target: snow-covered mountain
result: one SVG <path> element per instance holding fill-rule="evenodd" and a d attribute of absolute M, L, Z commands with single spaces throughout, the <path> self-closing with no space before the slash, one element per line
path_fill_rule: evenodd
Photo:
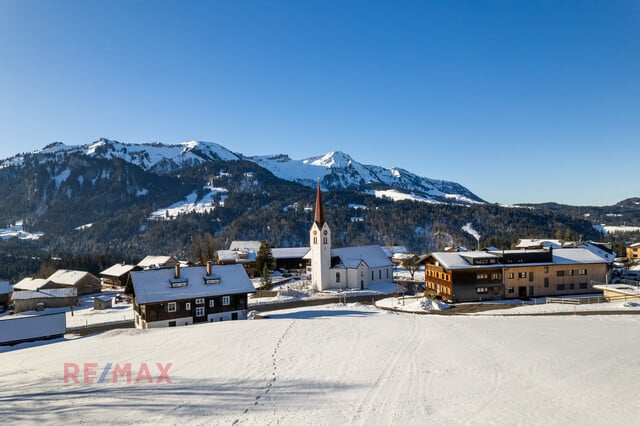
<path fill-rule="evenodd" d="M 103 138 L 93 143 L 82 145 L 66 145 L 60 142 L 53 143 L 40 150 L 34 151 L 31 155 L 40 156 L 45 161 L 67 155 L 84 155 L 96 158 L 110 159 L 119 158 L 127 162 L 138 166 L 146 171 L 159 172 L 165 172 L 213 160 L 232 161 L 238 161 L 240 157 L 217 143 L 192 141 L 169 145 L 160 143 L 140 144 L 126 144 Z M 3 161 L 0 165 L 0 168 L 15 165 L 21 165 L 28 154 L 20 154 Z"/>
<path fill-rule="evenodd" d="M 321 156 L 308 158 L 303 160 L 292 160 L 286 155 L 250 157 L 248 159 L 271 171 L 275 175 L 283 179 L 300 183 L 307 186 L 315 186 L 319 179 L 324 189 L 344 189 L 363 190 L 380 197 L 386 197 L 396 199 L 413 199 L 418 201 L 435 202 L 483 203 L 484 201 L 463 186 L 454 182 L 424 178 L 400 168 L 385 168 L 373 165 L 364 165 L 356 161 L 348 155 L 339 151 L 333 151 Z"/>
<path fill-rule="evenodd" d="M 485 203 L 482 199 L 458 183 L 421 177 L 400 168 L 385 168 L 373 165 L 363 165 L 345 153 L 333 151 L 321 156 L 298 160 L 292 160 L 288 155 L 256 156 L 245 156 L 237 154 L 218 144 L 209 142 L 193 141 L 170 145 L 160 143 L 142 144 L 126 144 L 106 139 L 102 139 L 90 144 L 70 146 L 57 142 L 29 154 L 21 154 L 0 162 L 0 168 L 19 165 L 23 163 L 28 156 L 34 156 L 41 162 L 60 160 L 62 156 L 81 155 L 97 158 L 108 159 L 118 158 L 153 173 L 166 173 L 211 161 L 250 161 L 268 170 L 279 178 L 311 187 L 315 186 L 319 179 L 324 190 L 347 189 L 374 195 L 381 198 L 390 198 L 395 200 L 410 199 L 426 202 L 466 204 L 477 203 Z"/>

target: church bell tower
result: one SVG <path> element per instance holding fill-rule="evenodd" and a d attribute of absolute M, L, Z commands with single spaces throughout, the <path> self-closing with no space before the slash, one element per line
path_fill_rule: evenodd
<path fill-rule="evenodd" d="M 320 185 L 320 181 L 318 181 L 314 221 L 311 228 L 310 233 L 311 265 L 312 270 L 311 275 L 312 285 L 315 290 L 322 291 L 330 287 L 329 275 L 331 264 L 331 231 L 325 220 Z"/>

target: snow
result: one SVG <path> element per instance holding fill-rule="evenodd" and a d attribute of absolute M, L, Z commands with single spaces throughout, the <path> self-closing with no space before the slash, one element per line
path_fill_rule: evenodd
<path fill-rule="evenodd" d="M 472 315 L 486 315 L 490 316 L 499 315 L 534 315 L 547 314 L 570 313 L 590 313 L 605 311 L 635 312 L 640 313 L 640 299 L 636 300 L 626 300 L 611 302 L 575 305 L 571 304 L 551 303 L 546 303 L 546 298 L 538 298 L 525 304 L 518 300 L 510 300 L 487 302 L 493 304 L 497 303 L 518 304 L 517 306 L 507 309 L 490 310 L 478 313 Z"/>
<path fill-rule="evenodd" d="M 16 224 L 8 227 L 0 229 L 0 239 L 6 240 L 12 238 L 17 238 L 21 240 L 37 240 L 45 234 L 42 232 L 29 232 L 25 231 L 23 227 L 22 222 L 16 222 Z"/>
<path fill-rule="evenodd" d="M 429 203 L 439 203 L 431 198 L 428 198 L 411 194 L 407 194 L 394 189 L 389 189 L 387 190 L 374 190 L 373 193 L 376 198 L 385 198 L 390 199 L 394 201 L 403 201 L 408 200 L 413 201 L 417 201 Z"/>
<path fill-rule="evenodd" d="M 93 223 L 87 223 L 74 228 L 74 230 L 85 230 L 91 228 L 93 225 Z"/>
<path fill-rule="evenodd" d="M 215 206 L 214 197 L 219 194 L 227 192 L 227 189 L 223 188 L 214 187 L 207 185 L 202 188 L 207 191 L 208 191 L 202 198 L 198 199 L 198 193 L 195 191 L 188 195 L 185 200 L 174 203 L 168 207 L 159 209 L 151 213 L 149 219 L 154 220 L 172 220 L 183 214 L 193 213 L 202 214 L 209 213 L 215 210 Z M 221 195 L 221 202 L 228 197 L 225 195 Z"/>
<path fill-rule="evenodd" d="M 55 180 L 56 189 L 60 189 L 59 188 L 62 182 L 64 182 L 69 178 L 71 171 L 69 168 L 67 168 L 55 176 L 53 176 L 54 182 Z"/>
<path fill-rule="evenodd" d="M 623 233 L 640 232 L 640 227 L 634 226 L 630 226 L 622 225 L 620 226 L 606 225 L 593 225 L 594 228 L 605 235 L 619 233 Z"/>
<path fill-rule="evenodd" d="M 240 425 L 299 424 L 635 424 L 640 414 L 638 395 L 640 346 L 640 316 L 556 317 L 475 317 L 397 314 L 358 304 L 321 306 L 270 312 L 268 318 L 150 330 L 115 330 L 98 335 L 2 349 L 0 397 L 4 423 L 96 424 L 236 424 Z M 96 380 L 107 363 L 131 363 L 134 372 L 145 362 L 156 375 L 156 363 L 169 364 L 170 383 L 125 382 L 113 383 L 111 374 L 103 383 L 64 383 L 64 363 L 96 363 Z"/>
<path fill-rule="evenodd" d="M 390 309 L 410 313 L 424 313 L 432 311 L 439 311 L 452 308 L 446 303 L 421 296 L 410 297 L 406 296 L 400 296 L 398 297 L 390 297 L 376 301 L 375 306 L 382 308 Z"/>

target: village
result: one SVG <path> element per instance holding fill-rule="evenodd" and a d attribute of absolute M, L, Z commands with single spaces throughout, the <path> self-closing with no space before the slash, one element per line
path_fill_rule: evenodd
<path fill-rule="evenodd" d="M 462 307 L 479 303 L 483 312 L 494 306 L 538 305 L 550 303 L 567 306 L 599 305 L 605 312 L 616 301 L 629 311 L 640 307 L 639 272 L 633 266 L 640 258 L 640 243 L 628 246 L 626 259 L 617 257 L 608 244 L 589 241 L 580 243 L 540 239 L 520 239 L 514 250 L 500 250 L 491 246 L 478 251 L 455 247 L 425 255 L 411 254 L 402 246 L 386 247 L 375 245 L 340 248 L 332 248 L 331 231 L 325 219 L 321 190 L 318 184 L 314 218 L 309 234 L 310 247 L 272 248 L 264 241 L 233 241 L 228 249 L 216 251 L 215 258 L 203 265 L 177 259 L 170 255 L 149 255 L 136 264 L 116 264 L 102 271 L 98 277 L 86 271 L 58 270 L 47 278 L 25 278 L 14 284 L 0 282 L 0 344 L 11 345 L 43 339 L 61 338 L 68 333 L 88 334 L 115 328 L 156 328 L 261 318 L 260 312 L 297 306 L 354 302 L 362 302 L 397 311 L 417 313 L 438 312 L 454 308 L 449 312 L 464 313 Z M 266 252 L 267 256 L 264 272 L 257 265 Z M 625 268 L 621 261 L 626 261 L 631 268 Z"/>

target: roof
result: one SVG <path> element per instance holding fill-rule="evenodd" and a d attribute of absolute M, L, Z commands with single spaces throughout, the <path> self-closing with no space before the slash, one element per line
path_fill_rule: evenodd
<path fill-rule="evenodd" d="M 181 268 L 179 281 L 175 279 L 174 269 L 156 269 L 130 272 L 137 303 L 142 304 L 164 302 L 204 297 L 249 293 L 254 292 L 255 289 L 243 266 L 238 264 L 230 265 L 214 265 L 211 278 L 219 278 L 220 282 L 216 284 L 205 284 L 206 272 L 206 266 L 197 266 Z M 171 287 L 171 282 L 187 282 L 187 285 L 182 287 Z"/>
<path fill-rule="evenodd" d="M 552 255 L 553 262 L 529 263 L 520 263 L 508 264 L 500 263 L 500 253 L 517 252 L 521 252 L 518 250 L 490 253 L 482 252 L 466 252 L 462 253 L 452 252 L 434 252 L 430 254 L 440 265 L 449 270 L 462 269 L 484 269 L 500 267 L 519 267 L 532 264 L 556 264 L 560 265 L 565 264 L 592 264 L 607 263 L 606 260 L 585 248 L 564 248 L 553 250 Z M 466 261 L 465 258 L 485 258 L 489 256 L 498 257 L 498 263 L 485 265 L 473 265 Z"/>
<path fill-rule="evenodd" d="M 49 281 L 60 285 L 68 285 L 73 286 L 77 284 L 84 278 L 88 276 L 94 276 L 88 272 L 82 271 L 61 269 L 52 274 L 48 279 Z"/>
<path fill-rule="evenodd" d="M 138 265 L 131 265 L 120 263 L 112 266 L 100 272 L 100 275 L 116 277 L 120 277 L 128 273 L 132 270 L 138 267 Z"/>
<path fill-rule="evenodd" d="M 261 241 L 232 241 L 229 250 L 250 251 L 255 252 L 259 251 L 261 245 Z"/>
<path fill-rule="evenodd" d="M 274 259 L 288 259 L 303 258 L 310 249 L 309 247 L 297 247 L 293 248 L 272 248 L 271 251 Z"/>
<path fill-rule="evenodd" d="M 32 291 L 36 291 L 44 286 L 50 282 L 48 279 L 40 278 L 34 278 L 28 277 L 23 279 L 14 285 L 14 289 L 19 290 Z"/>
<path fill-rule="evenodd" d="M 77 297 L 77 288 L 56 288 L 54 289 L 45 289 L 38 291 L 22 291 L 14 292 L 12 298 L 13 301 L 20 300 L 25 300 L 47 298 L 56 298 Z"/>
<path fill-rule="evenodd" d="M 8 282 L 3 281 L 1 282 L 0 283 L 0 294 L 7 294 L 13 292 L 13 288 L 11 284 Z"/>
<path fill-rule="evenodd" d="M 562 241 L 555 239 L 519 239 L 516 248 L 528 248 L 545 247 L 549 247 L 558 248 L 562 247 Z"/>
<path fill-rule="evenodd" d="M 256 252 L 250 251 L 228 250 L 218 250 L 216 254 L 219 261 L 234 261 L 238 263 L 242 263 L 253 262 L 256 260 Z M 242 254 L 246 255 L 246 257 L 242 258 L 237 255 Z"/>
<path fill-rule="evenodd" d="M 390 266 L 394 266 L 380 245 L 370 245 L 368 246 L 363 246 L 340 248 L 331 250 L 331 255 L 339 257 L 343 265 L 347 268 L 356 268 L 363 260 L 370 268 Z"/>
<path fill-rule="evenodd" d="M 170 262 L 173 263 L 178 261 L 171 256 L 161 255 L 148 255 L 136 265 L 144 268 L 148 268 L 155 265 L 159 266 L 164 265 Z"/>
<path fill-rule="evenodd" d="M 100 295 L 102 296 L 98 296 L 94 297 L 94 300 L 98 300 L 102 302 L 110 302 L 112 301 L 112 297 L 104 295 Z"/>

